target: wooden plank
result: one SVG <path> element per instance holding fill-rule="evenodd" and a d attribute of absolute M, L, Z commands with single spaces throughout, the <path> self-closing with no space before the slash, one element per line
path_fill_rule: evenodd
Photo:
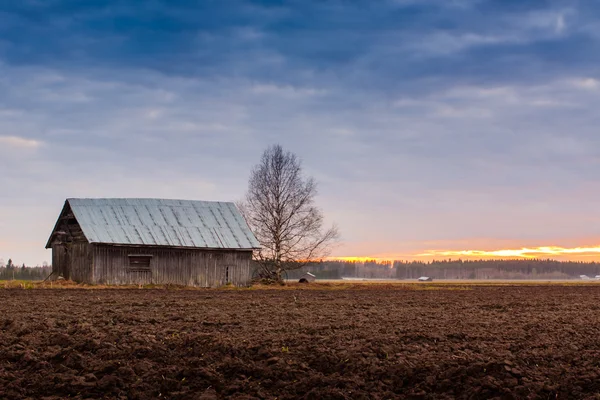
<path fill-rule="evenodd" d="M 215 287 L 230 283 L 240 286 L 247 285 L 250 280 L 250 271 L 249 264 L 251 257 L 251 252 L 231 251 L 208 251 L 200 249 L 184 249 L 97 245 L 94 254 L 94 274 L 96 283 L 119 284 L 132 283 L 128 270 L 130 268 L 129 257 L 137 255 L 152 256 L 150 263 L 151 277 L 140 277 L 136 279 L 157 284 L 173 284 L 206 287 Z"/>

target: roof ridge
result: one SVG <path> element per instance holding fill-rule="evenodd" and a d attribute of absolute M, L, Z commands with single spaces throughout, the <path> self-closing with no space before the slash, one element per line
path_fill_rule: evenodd
<path fill-rule="evenodd" d="M 148 200 L 171 201 L 194 202 L 219 203 L 234 203 L 234 201 L 216 200 L 202 200 L 186 199 L 164 198 L 140 197 L 71 197 L 66 199 L 67 201 L 76 200 Z"/>

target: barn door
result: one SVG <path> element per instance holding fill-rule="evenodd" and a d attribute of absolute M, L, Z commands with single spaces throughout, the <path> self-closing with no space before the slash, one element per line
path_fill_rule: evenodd
<path fill-rule="evenodd" d="M 128 256 L 129 260 L 129 264 L 127 268 L 128 280 L 128 284 L 141 285 L 146 285 L 152 283 L 151 255 L 146 255 L 132 254 Z"/>

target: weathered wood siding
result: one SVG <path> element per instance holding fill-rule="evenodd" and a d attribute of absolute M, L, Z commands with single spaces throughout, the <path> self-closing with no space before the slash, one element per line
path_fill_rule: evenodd
<path fill-rule="evenodd" d="M 202 287 L 216 287 L 230 283 L 237 286 L 243 286 L 249 284 L 251 278 L 250 271 L 251 251 L 239 251 L 188 249 L 93 245 L 94 283 L 103 284 L 172 284 Z M 151 255 L 150 273 L 129 271 L 129 255 Z"/>
<path fill-rule="evenodd" d="M 88 283 L 93 283 L 93 257 L 92 246 L 86 242 L 56 243 L 52 245 L 52 266 L 53 278 L 55 279 L 61 276 L 68 280 L 73 280 L 77 282 Z"/>
<path fill-rule="evenodd" d="M 93 270 L 93 246 L 86 242 L 79 242 L 77 243 L 71 243 L 68 247 L 68 252 L 69 262 L 68 264 L 70 279 L 77 282 L 88 283 L 94 283 Z"/>
<path fill-rule="evenodd" d="M 59 276 L 64 275 L 64 271 L 67 270 L 68 261 L 66 245 L 61 243 L 52 243 L 52 275 L 55 279 Z"/>
<path fill-rule="evenodd" d="M 92 249 L 86 238 L 70 207 L 65 207 L 55 227 L 55 232 L 62 232 L 53 236 L 52 249 L 53 280 L 60 276 L 79 282 L 88 283 L 93 283 L 93 256 Z"/>

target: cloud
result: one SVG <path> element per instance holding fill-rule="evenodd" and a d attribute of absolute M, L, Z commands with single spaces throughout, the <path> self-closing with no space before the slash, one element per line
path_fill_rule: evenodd
<path fill-rule="evenodd" d="M 579 17 L 576 9 L 568 7 L 558 8 L 534 9 L 522 14 L 516 18 L 522 28 L 529 30 L 530 32 L 534 32 L 558 35 L 563 34 L 568 29 L 567 18 L 571 18 L 575 19 Z"/>
<path fill-rule="evenodd" d="M 435 32 L 417 40 L 412 44 L 413 48 L 412 50 L 423 55 L 431 56 L 436 55 L 450 55 L 476 47 L 481 46 L 486 46 L 510 43 L 519 43 L 521 39 L 517 37 L 504 35 L 483 35 L 472 33 L 464 33 L 456 34 L 445 32 Z"/>
<path fill-rule="evenodd" d="M 326 94 L 326 90 L 321 89 L 309 88 L 296 87 L 289 85 L 285 85 L 281 86 L 272 84 L 257 84 L 252 86 L 251 91 L 258 94 L 275 94 L 280 95 L 284 97 L 308 97 L 322 95 Z"/>
<path fill-rule="evenodd" d="M 0 199 L 0 210 L 31 226 L 15 236 L 26 242 L 31 234 L 51 225 L 64 198 L 78 194 L 235 199 L 243 195 L 248 174 L 264 147 L 277 141 L 302 157 L 307 171 L 321 182 L 318 203 L 340 226 L 348 244 L 337 252 L 389 253 L 401 246 L 401 254 L 416 254 L 409 248 L 424 242 L 483 237 L 495 239 L 593 236 L 597 225 L 590 223 L 600 190 L 595 183 L 600 156 L 599 117 L 595 107 L 600 100 L 597 66 L 600 60 L 597 7 L 572 2 L 541 5 L 528 2 L 467 1 L 309 2 L 280 3 L 241 0 L 209 7 L 198 1 L 153 1 L 134 7 L 120 1 L 72 3 L 60 0 L 36 3 L 15 2 L 4 7 L 0 27 L 0 148 L 45 150 L 0 157 L 0 185 L 7 194 Z M 40 259 L 45 253 L 22 254 L 23 260 Z M 28 216 L 43 204 L 43 215 Z"/>
<path fill-rule="evenodd" d="M 513 249 L 491 250 L 431 250 L 414 256 L 419 257 L 454 257 L 475 258 L 479 259 L 484 258 L 540 258 L 575 257 L 598 256 L 600 253 L 600 246 L 588 247 L 565 248 L 558 246 L 540 246 L 542 247 Z"/>
<path fill-rule="evenodd" d="M 563 15 L 559 15 L 556 19 L 555 30 L 555 32 L 559 34 L 563 32 L 564 31 L 566 27 L 565 20 Z"/>
<path fill-rule="evenodd" d="M 421 253 L 399 253 L 377 254 L 370 256 L 351 256 L 327 257 L 332 260 L 364 262 L 366 261 L 391 262 L 398 260 L 425 260 L 454 259 L 536 259 L 563 259 L 588 260 L 600 257 L 600 246 L 567 248 L 559 246 L 542 246 L 538 247 L 528 247 L 508 249 L 484 250 L 428 250 Z"/>
<path fill-rule="evenodd" d="M 23 148 L 30 149 L 37 148 L 41 146 L 42 142 L 37 140 L 29 139 L 24 138 L 16 136 L 0 136 L 0 145 L 7 146 L 13 148 Z"/>
<path fill-rule="evenodd" d="M 574 81 L 574 84 L 578 87 L 586 89 L 592 89 L 594 90 L 600 88 L 600 80 L 592 78 L 585 78 L 583 79 L 579 79 Z"/>

